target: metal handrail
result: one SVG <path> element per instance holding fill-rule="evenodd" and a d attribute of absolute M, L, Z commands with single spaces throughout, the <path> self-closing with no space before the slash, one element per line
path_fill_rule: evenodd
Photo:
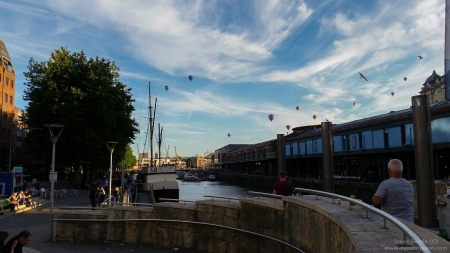
<path fill-rule="evenodd" d="M 306 252 L 295 246 L 278 239 L 261 234 L 253 232 L 226 226 L 216 224 L 201 222 L 189 221 L 177 220 L 155 219 L 52 219 L 52 223 L 54 221 L 74 221 L 97 222 L 121 222 L 140 221 L 144 221 L 165 222 L 184 223 L 202 225 L 228 229 L 241 232 L 250 234 L 258 236 L 275 241 L 291 248 L 297 251 L 302 253 L 306 253 Z"/>
<path fill-rule="evenodd" d="M 128 203 L 118 202 L 114 204 L 118 205 L 133 206 L 150 206 L 151 208 L 152 204 L 146 203 Z"/>
<path fill-rule="evenodd" d="M 335 199 L 342 199 L 350 202 L 350 211 L 351 209 L 351 203 L 362 206 L 366 208 L 366 218 L 371 218 L 367 215 L 369 210 L 383 217 L 384 219 L 384 228 L 388 228 L 386 226 L 386 220 L 388 220 L 392 223 L 403 232 L 403 240 L 406 245 L 406 235 L 410 238 L 412 243 L 414 243 L 419 247 L 421 251 L 427 253 L 431 252 L 428 247 L 419 236 L 402 222 L 393 216 L 379 209 L 369 205 L 361 201 L 348 197 L 332 193 L 315 190 L 302 188 L 295 188 L 295 191 L 299 192 L 299 196 L 301 196 L 301 192 L 305 192 L 309 193 L 316 194 L 316 200 L 318 195 L 325 196 L 333 198 L 333 204 Z"/>
<path fill-rule="evenodd" d="M 213 201 L 215 197 L 216 198 L 223 199 L 228 199 L 230 203 L 232 199 L 233 200 L 239 200 L 240 198 L 231 197 L 221 196 L 205 195 L 202 197 L 211 197 Z"/>
<path fill-rule="evenodd" d="M 258 197 L 261 196 L 273 198 L 277 199 L 281 199 L 283 197 L 282 195 L 272 194 L 259 192 L 249 191 L 250 194 L 254 194 L 258 196 Z"/>
<path fill-rule="evenodd" d="M 164 198 L 159 198 L 159 200 L 171 202 L 183 202 L 185 204 L 187 202 L 194 203 L 197 201 L 187 200 L 176 199 Z"/>
<path fill-rule="evenodd" d="M 95 207 L 79 206 L 54 206 L 54 209 L 82 209 L 80 210 L 87 209 L 85 210 L 90 209 L 88 210 L 95 209 L 103 210 L 106 208 L 102 207 Z"/>

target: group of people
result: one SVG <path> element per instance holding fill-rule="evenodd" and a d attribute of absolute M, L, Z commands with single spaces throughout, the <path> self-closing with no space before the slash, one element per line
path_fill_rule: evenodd
<path fill-rule="evenodd" d="M 29 231 L 25 230 L 21 231 L 18 235 L 13 237 L 14 238 L 9 239 L 9 235 L 8 232 L 2 231 L 0 231 L 0 252 L 3 253 L 21 253 L 23 252 L 22 248 L 28 244 L 30 242 L 31 238 L 31 234 Z"/>
<path fill-rule="evenodd" d="M 90 193 L 89 198 L 91 202 L 92 207 L 95 208 L 98 204 L 99 208 L 103 202 L 104 204 L 105 200 L 105 194 L 106 196 L 105 190 L 103 185 L 98 185 L 100 186 L 94 187 L 92 188 Z M 116 186 L 112 190 L 112 196 L 115 198 L 111 200 L 117 202 L 120 200 L 120 188 Z"/>
<path fill-rule="evenodd" d="M 414 201 L 414 190 L 412 184 L 402 177 L 403 165 L 401 161 L 397 159 L 391 159 L 388 164 L 388 168 L 387 168 L 390 178 L 382 182 L 378 188 L 371 201 L 376 205 L 381 206 L 381 209 L 391 215 L 405 220 L 414 223 L 413 203 Z M 292 182 L 288 181 L 285 172 L 281 171 L 279 174 L 279 181 L 275 183 L 273 190 L 273 194 L 286 196 L 293 195 L 294 187 Z"/>
<path fill-rule="evenodd" d="M 30 206 L 32 205 L 31 198 L 31 194 L 28 189 L 23 190 L 25 191 L 16 192 L 12 193 L 9 198 L 7 198 L 3 201 L 3 205 L 2 206 L 4 210 L 9 209 L 11 213 L 12 212 L 16 210 L 19 206 L 20 205 Z M 5 214 L 2 212 L 0 212 L 0 214 Z"/>

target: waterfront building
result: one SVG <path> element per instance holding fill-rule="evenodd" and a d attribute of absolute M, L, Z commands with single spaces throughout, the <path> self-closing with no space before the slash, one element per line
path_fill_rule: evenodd
<path fill-rule="evenodd" d="M 209 168 L 212 169 L 221 169 L 222 167 L 225 163 L 227 155 L 228 152 L 244 147 L 248 146 L 250 144 L 229 144 L 227 145 L 215 150 L 214 152 L 208 154 L 206 158 L 208 159 L 209 163 Z"/>
<path fill-rule="evenodd" d="M 412 121 L 412 109 L 408 108 L 375 116 L 344 123 L 332 125 L 333 138 L 334 170 L 336 180 L 378 182 L 388 178 L 386 166 L 390 158 L 397 158 L 403 161 L 404 167 L 404 177 L 409 180 L 416 179 L 414 144 L 414 131 Z M 322 146 L 321 125 L 294 127 L 293 132 L 283 137 L 283 141 L 278 143 L 277 139 L 250 145 L 227 152 L 225 163 L 221 164 L 221 168 L 231 172 L 254 174 L 274 175 L 281 170 L 285 170 L 290 177 L 322 179 Z M 445 78 L 434 73 L 424 83 L 421 93 L 429 96 L 431 102 L 430 109 L 435 179 L 441 179 L 450 176 L 450 101 L 442 101 L 445 96 L 443 87 Z M 282 168 L 278 168 L 278 157 L 285 157 Z"/>
<path fill-rule="evenodd" d="M 14 130 L 17 125 L 17 113 L 14 106 L 16 81 L 16 73 L 5 44 L 1 39 L 0 42 L 0 81 L 1 95 L 0 110 L 1 114 L 0 121 L 0 170 L 5 171 L 10 170 L 10 156 L 15 147 L 15 139 L 16 141 Z"/>
<path fill-rule="evenodd" d="M 192 157 L 188 157 L 186 160 L 186 166 L 192 169 L 192 168 L 196 168 L 201 169 L 199 168 L 204 168 L 205 161 L 205 157 L 203 156 L 194 156 Z"/>

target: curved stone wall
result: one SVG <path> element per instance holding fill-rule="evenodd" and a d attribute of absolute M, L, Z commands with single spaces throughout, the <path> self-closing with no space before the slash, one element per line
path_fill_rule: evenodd
<path fill-rule="evenodd" d="M 376 216 L 368 219 L 362 218 L 366 211 L 355 208 L 349 211 L 349 203 L 335 204 L 328 198 L 318 198 L 310 195 L 306 196 L 285 197 L 281 200 L 266 198 L 247 198 L 236 201 L 221 200 L 207 201 L 198 201 L 194 204 L 164 203 L 155 204 L 152 208 L 126 207 L 111 207 L 101 211 L 61 211 L 55 214 L 55 219 L 93 219 L 97 221 L 55 221 L 54 241 L 100 241 L 134 243 L 141 243 L 168 248 L 175 247 L 200 250 L 206 252 L 297 252 L 277 242 L 254 235 L 225 228 L 194 224 L 159 221 L 135 221 L 115 222 L 106 220 L 129 219 L 156 219 L 190 221 L 215 224 L 258 233 L 281 240 L 309 252 L 382 252 L 384 246 L 396 246 L 396 240 L 404 239 L 400 231 L 388 223 L 389 229 L 380 229 L 383 223 L 381 218 Z M 426 231 L 421 231 L 424 237 L 440 240 L 441 246 L 446 243 L 440 238 Z"/>

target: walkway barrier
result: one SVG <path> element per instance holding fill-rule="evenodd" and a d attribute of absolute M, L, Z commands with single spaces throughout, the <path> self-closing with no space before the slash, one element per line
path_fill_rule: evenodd
<path fill-rule="evenodd" d="M 177 202 L 181 203 L 182 201 L 185 205 L 187 203 L 185 202 L 194 203 L 197 201 L 188 200 L 174 199 L 164 198 L 160 198 L 158 199 L 162 201 L 173 202 Z"/>
<path fill-rule="evenodd" d="M 261 234 L 231 227 L 220 225 L 209 223 L 191 221 L 177 220 L 155 219 L 52 219 L 53 226 L 55 226 L 54 222 L 62 221 L 79 222 L 126 222 L 135 221 L 140 222 L 144 221 L 155 222 L 178 223 L 185 224 L 193 224 L 213 227 L 227 229 L 239 232 L 250 234 L 271 240 L 289 247 L 297 252 L 306 253 L 306 252 L 290 244 L 278 239 Z M 53 238 L 57 235 L 53 234 L 52 237 Z"/>
<path fill-rule="evenodd" d="M 202 197 L 208 197 L 212 198 L 212 201 L 214 201 L 214 198 L 219 199 L 228 199 L 230 203 L 232 199 L 233 200 L 238 200 L 239 202 L 239 198 L 231 197 L 221 196 L 205 195 Z"/>
<path fill-rule="evenodd" d="M 402 222 L 393 216 L 379 209 L 365 203 L 359 200 L 344 196 L 332 193 L 315 190 L 302 188 L 295 188 L 295 191 L 299 193 L 298 197 L 302 197 L 302 192 L 311 194 L 316 195 L 316 199 L 319 199 L 318 196 L 323 196 L 332 198 L 332 203 L 335 204 L 335 200 L 344 200 L 349 202 L 349 210 L 353 210 L 352 208 L 352 204 L 358 205 L 364 207 L 366 210 L 366 215 L 361 218 L 371 218 L 369 215 L 369 210 L 383 217 L 384 223 L 383 229 L 387 229 L 386 222 L 388 220 L 403 232 L 403 241 L 406 246 L 407 237 L 420 248 L 421 252 L 427 253 L 431 252 L 428 247 L 419 236 Z M 271 194 L 265 194 L 254 192 L 250 192 L 261 196 L 276 197 L 281 198 L 282 196 Z"/>

